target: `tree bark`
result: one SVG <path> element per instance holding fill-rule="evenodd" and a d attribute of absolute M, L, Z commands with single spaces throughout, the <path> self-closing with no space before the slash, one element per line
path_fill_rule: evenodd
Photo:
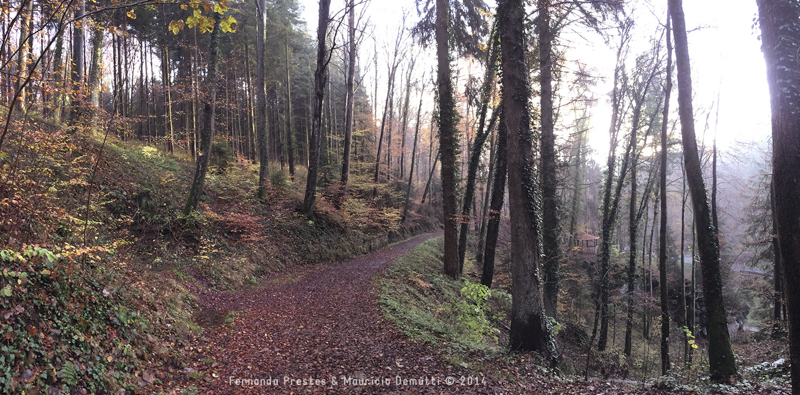
<path fill-rule="evenodd" d="M 83 58 L 85 34 L 84 22 L 82 19 L 85 12 L 85 0 L 78 0 L 78 4 L 75 13 L 75 17 L 76 21 L 73 26 L 72 66 L 71 71 L 71 91 L 75 93 L 75 100 L 72 104 L 70 119 L 72 123 L 77 122 L 82 113 L 82 107 L 84 103 L 84 96 L 82 86 L 85 72 Z"/>
<path fill-rule="evenodd" d="M 557 303 L 559 287 L 559 267 L 561 259 L 561 253 L 558 238 L 561 232 L 558 213 L 557 182 L 555 148 L 553 95 L 552 80 L 553 76 L 552 43 L 554 34 L 551 29 L 550 0 L 537 0 L 539 14 L 535 21 L 539 39 L 539 51 L 541 127 L 541 148 L 542 222 L 544 289 L 543 297 L 546 315 L 555 319 L 557 311 Z"/>
<path fill-rule="evenodd" d="M 779 251 L 788 322 L 793 394 L 800 394 L 800 293 L 796 288 L 800 281 L 800 206 L 800 159 L 797 154 L 800 150 L 800 76 L 798 72 L 798 58 L 797 47 L 800 43 L 800 26 L 797 22 L 800 17 L 800 5 L 793 1 L 771 0 L 757 0 L 762 41 L 762 48 L 767 68 L 767 79 L 769 84 L 772 118 L 774 207 Z"/>
<path fill-rule="evenodd" d="M 673 32 L 675 43 L 678 89 L 678 98 L 684 156 L 688 184 L 690 189 L 698 232 L 697 232 L 703 279 L 703 289 L 706 305 L 709 346 L 709 366 L 712 381 L 728 383 L 737 371 L 728 333 L 726 312 L 722 292 L 722 285 L 718 239 L 712 221 L 708 199 L 696 142 L 692 105 L 692 96 L 691 75 L 686 28 L 682 6 L 682 0 L 669 0 L 669 6 L 674 26 Z"/>
<path fill-rule="evenodd" d="M 625 91 L 620 86 L 620 82 L 622 70 L 622 59 L 629 36 L 630 26 L 623 24 L 620 28 L 620 43 L 617 52 L 612 94 L 612 113 L 609 134 L 611 138 L 611 144 L 607 164 L 606 176 L 602 207 L 601 238 L 599 259 L 600 263 L 600 331 L 598 339 L 598 351 L 606 350 L 608 335 L 609 276 L 610 270 L 610 251 L 613 234 L 613 230 L 616 219 L 619 198 L 627 167 L 627 161 L 631 146 L 628 145 L 617 185 L 616 192 L 612 198 L 612 188 L 615 169 L 617 140 L 620 127 L 620 114 Z"/>
<path fill-rule="evenodd" d="M 437 66 L 439 105 L 439 134 L 441 165 L 441 172 L 444 224 L 444 274 L 454 279 L 460 276 L 458 260 L 457 209 L 456 186 L 456 162 L 458 155 L 458 145 L 459 135 L 455 124 L 456 114 L 451 77 L 451 71 L 449 45 L 449 0 L 436 0 L 436 20 L 435 35 L 437 47 Z"/>
<path fill-rule="evenodd" d="M 503 106 L 499 106 L 499 119 L 498 132 L 495 157 L 494 181 L 492 185 L 491 199 L 488 217 L 489 217 L 487 225 L 485 247 L 483 254 L 481 284 L 490 288 L 493 280 L 495 255 L 504 198 L 506 186 L 507 166 L 507 137 L 506 124 L 503 111 Z"/>
<path fill-rule="evenodd" d="M 100 86 L 102 71 L 102 57 L 103 35 L 103 29 L 96 23 L 99 21 L 95 21 L 95 25 L 93 26 L 92 47 L 92 60 L 90 68 L 89 79 L 90 103 L 95 116 L 100 109 L 100 101 L 101 95 Z"/>
<path fill-rule="evenodd" d="M 355 30 L 355 0 L 350 0 L 348 22 L 349 30 L 348 57 L 348 64 L 346 84 L 346 103 L 345 116 L 344 139 L 344 149 L 342 161 L 341 181 L 342 187 L 342 191 L 346 196 L 349 180 L 350 167 L 351 159 L 352 140 L 354 105 L 354 96 L 355 92 L 354 87 L 355 71 L 356 53 Z"/>
<path fill-rule="evenodd" d="M 418 109 L 412 150 L 410 167 L 406 193 L 406 198 L 401 223 L 405 221 L 410 204 L 410 196 L 416 160 L 415 160 L 417 148 L 418 137 L 420 128 L 421 116 L 421 111 L 423 103 L 424 93 L 424 89 L 420 89 L 420 100 Z"/>
<path fill-rule="evenodd" d="M 259 164 L 258 195 L 259 199 L 265 199 L 267 196 L 267 190 L 269 182 L 269 158 L 267 112 L 265 70 L 265 57 L 266 25 L 267 21 L 266 0 L 256 0 L 257 16 L 256 68 L 256 134 L 258 142 Z"/>
<path fill-rule="evenodd" d="M 288 37 L 288 27 L 285 39 L 286 83 L 286 133 L 287 155 L 289 171 L 291 180 L 294 181 L 295 169 L 295 159 L 294 138 L 294 134 L 292 126 L 292 106 L 291 83 L 289 48 Z"/>
<path fill-rule="evenodd" d="M 203 190 L 211 150 L 211 146 L 215 131 L 216 102 L 218 75 L 218 66 L 220 35 L 220 23 L 222 15 L 215 12 L 213 14 L 215 22 L 211 35 L 206 85 L 208 92 L 208 101 L 206 101 L 204 110 L 205 118 L 201 138 L 201 144 L 196 163 L 196 169 L 188 199 L 183 211 L 183 215 L 187 216 L 196 210 L 200 196 Z"/>
<path fill-rule="evenodd" d="M 307 217 L 312 217 L 316 201 L 316 188 L 319 168 L 320 148 L 320 138 L 322 130 L 322 120 L 324 89 L 327 82 L 327 66 L 330 59 L 326 44 L 326 36 L 329 17 L 330 0 L 319 0 L 319 21 L 317 33 L 317 47 L 318 45 L 316 68 L 314 75 L 314 109 L 311 134 L 309 142 L 309 166 L 307 175 L 306 188 L 302 210 Z"/>
<path fill-rule="evenodd" d="M 508 346 L 513 350 L 541 352 L 554 365 L 558 356 L 551 325 L 544 313 L 539 262 L 541 233 L 537 201 L 539 192 L 536 183 L 534 148 L 534 138 L 531 129 L 528 101 L 531 94 L 525 57 L 524 26 L 525 12 L 522 0 L 503 0 L 498 2 L 499 23 L 501 34 L 503 99 L 503 106 L 508 136 L 508 163 L 509 205 L 511 221 L 511 268 L 513 285 L 512 294 L 511 329 Z"/>
<path fill-rule="evenodd" d="M 459 271 L 463 271 L 463 267 L 466 251 L 471 211 L 475 198 L 475 187 L 478 167 L 486 138 L 491 134 L 497 119 L 497 108 L 493 111 L 488 128 L 486 124 L 486 117 L 494 89 L 496 74 L 497 61 L 499 56 L 499 38 L 494 30 L 490 37 L 486 71 L 481 92 L 481 103 L 479 113 L 478 128 L 472 146 L 468 167 L 467 182 L 465 187 L 464 198 L 462 203 L 461 222 L 458 247 Z"/>
<path fill-rule="evenodd" d="M 664 91 L 665 103 L 662 116 L 661 134 L 660 179 L 660 211 L 659 250 L 660 290 L 661 318 L 662 324 L 660 353 L 661 357 L 662 375 L 666 375 L 670 368 L 669 349 L 669 339 L 670 319 L 668 309 L 669 305 L 667 287 L 666 261 L 667 257 L 667 168 L 667 136 L 670 98 L 672 85 L 672 45 L 670 36 L 671 20 L 668 15 L 666 28 L 667 54 L 667 73 Z"/>

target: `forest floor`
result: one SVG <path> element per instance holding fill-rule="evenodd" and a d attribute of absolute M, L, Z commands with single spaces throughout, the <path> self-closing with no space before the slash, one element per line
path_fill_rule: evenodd
<path fill-rule="evenodd" d="M 200 292 L 199 310 L 194 319 L 206 329 L 186 351 L 187 367 L 161 373 L 162 390 L 168 393 L 388 393 L 395 394 L 412 393 L 545 394 L 692 393 L 639 387 L 634 383 L 564 380 L 539 371 L 536 355 L 515 354 L 512 363 L 505 359 L 486 360 L 477 372 L 448 362 L 439 349 L 404 335 L 381 314 L 372 280 L 397 258 L 437 234 L 422 235 L 344 262 L 298 267 L 263 279 L 259 285 L 249 290 L 230 292 L 209 289 Z"/>

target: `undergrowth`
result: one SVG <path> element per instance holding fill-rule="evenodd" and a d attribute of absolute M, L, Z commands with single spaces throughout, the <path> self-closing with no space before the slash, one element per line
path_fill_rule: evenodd
<path fill-rule="evenodd" d="M 67 393 L 113 393 L 123 388 L 142 388 L 154 383 L 156 377 L 148 370 L 150 363 L 161 363 L 171 352 L 158 338 L 171 337 L 173 320 L 166 314 L 157 315 L 134 302 L 141 294 L 135 289 L 129 288 L 121 272 L 106 265 L 113 251 L 102 248 L 79 249 L 70 246 L 54 251 L 37 246 L 29 245 L 19 250 L 0 250 L 3 268 L 0 280 L 0 332 L 2 336 L 0 343 L 0 387 L 3 393 L 53 393 L 57 390 Z"/>
<path fill-rule="evenodd" d="M 472 283 L 465 277 L 455 281 L 441 274 L 442 263 L 441 259 L 442 241 L 440 237 L 425 242 L 398 259 L 378 281 L 380 293 L 379 298 L 383 313 L 408 336 L 443 348 L 451 364 L 464 365 L 463 356 L 478 352 L 487 356 L 498 355 L 504 351 L 502 333 L 499 327 L 510 305 L 510 295 L 502 290 L 490 290 L 483 285 Z"/>

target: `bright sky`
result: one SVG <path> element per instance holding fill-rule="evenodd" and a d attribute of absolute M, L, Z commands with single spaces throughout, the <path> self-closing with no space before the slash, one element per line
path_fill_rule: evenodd
<path fill-rule="evenodd" d="M 735 141 L 761 141 L 770 135 L 769 99 L 764 62 L 760 51 L 759 30 L 753 23 L 757 13 L 756 3 L 752 0 L 704 0 L 684 2 L 692 65 L 696 129 L 700 139 L 704 130 L 708 111 L 712 111 L 706 141 L 710 144 L 715 129 L 716 101 L 720 96 L 719 119 L 717 133 L 718 143 L 723 150 Z M 602 80 L 595 88 L 594 95 L 601 100 L 593 112 L 590 142 L 596 152 L 596 158 L 604 158 L 608 149 L 609 99 L 615 54 L 595 33 L 587 33 L 581 38 L 574 35 L 565 38 L 573 48 L 567 52 L 568 59 L 577 59 L 596 69 Z M 393 41 L 404 10 L 409 13 L 409 21 L 417 20 L 414 0 L 371 0 L 368 13 L 379 40 Z M 666 18 L 666 0 L 651 2 L 630 0 L 628 4 L 636 8 L 636 37 L 641 38 L 631 51 L 634 55 L 640 52 L 648 37 L 654 33 L 656 24 Z M 303 14 L 310 31 L 316 31 L 318 4 L 317 0 L 298 0 L 304 9 Z M 332 0 L 331 13 L 342 12 L 344 0 Z M 372 54 L 372 43 L 370 39 L 361 52 L 362 61 Z M 385 79 L 386 60 L 379 59 L 380 76 Z M 673 88 L 673 98 L 677 98 L 677 91 Z M 366 83 L 373 84 L 371 76 Z M 379 98 L 385 94 L 379 90 Z M 432 57 L 434 50 L 428 49 Z"/>

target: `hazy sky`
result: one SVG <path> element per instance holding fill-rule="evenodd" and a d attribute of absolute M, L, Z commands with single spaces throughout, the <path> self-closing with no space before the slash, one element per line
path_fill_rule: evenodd
<path fill-rule="evenodd" d="M 760 49 L 758 26 L 753 24 L 757 11 L 755 0 L 704 0 L 684 2 L 692 65 L 696 127 L 699 139 L 706 127 L 706 114 L 711 111 L 706 139 L 709 145 L 716 128 L 718 141 L 721 148 L 729 147 L 734 141 L 758 141 L 769 137 L 769 102 L 764 62 Z M 562 43 L 569 47 L 566 55 L 568 60 L 579 60 L 595 69 L 600 81 L 593 92 L 600 100 L 593 113 L 590 143 L 596 151 L 595 158 L 604 158 L 608 144 L 609 105 L 608 100 L 614 64 L 614 51 L 595 33 L 582 34 L 564 33 Z M 378 40 L 394 40 L 404 10 L 409 13 L 409 22 L 417 19 L 414 0 L 371 0 L 368 13 Z M 641 51 L 659 22 L 663 23 L 666 13 L 666 0 L 655 2 L 629 0 L 628 5 L 635 8 L 637 41 L 630 52 L 636 54 Z M 304 9 L 303 15 L 311 32 L 317 28 L 318 0 L 297 0 Z M 372 55 L 372 39 L 361 51 L 361 60 Z M 344 0 L 332 0 L 331 13 L 343 10 Z M 386 61 L 380 58 L 379 65 L 381 78 L 385 78 Z M 715 129 L 717 98 L 719 94 L 720 100 L 718 125 Z M 432 59 L 434 49 L 428 48 L 429 55 L 422 58 Z M 673 101 L 677 96 L 677 91 L 673 89 Z M 379 90 L 379 99 L 385 94 Z M 372 76 L 366 84 L 372 84 Z"/>

